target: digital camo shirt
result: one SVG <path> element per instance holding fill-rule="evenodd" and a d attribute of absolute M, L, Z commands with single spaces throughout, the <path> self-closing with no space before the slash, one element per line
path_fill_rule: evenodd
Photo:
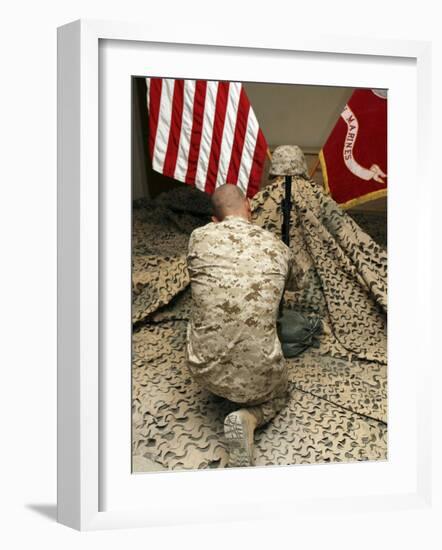
<path fill-rule="evenodd" d="M 286 366 L 276 328 L 279 305 L 286 281 L 290 277 L 292 257 L 290 249 L 272 233 L 237 216 L 226 216 L 222 222 L 208 224 L 193 231 L 189 241 L 187 264 L 190 278 L 193 305 L 192 314 L 187 329 L 187 344 L 186 349 L 189 368 L 196 381 L 213 393 L 239 403 L 270 400 L 285 382 L 287 377 Z"/>

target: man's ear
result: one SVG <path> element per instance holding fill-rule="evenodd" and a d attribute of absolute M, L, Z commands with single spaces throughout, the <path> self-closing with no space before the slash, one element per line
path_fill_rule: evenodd
<path fill-rule="evenodd" d="M 249 219 L 251 219 L 251 207 L 250 198 L 248 197 L 246 197 L 246 209 Z"/>
<path fill-rule="evenodd" d="M 219 223 L 220 220 L 214 216 L 211 217 L 213 223 Z"/>

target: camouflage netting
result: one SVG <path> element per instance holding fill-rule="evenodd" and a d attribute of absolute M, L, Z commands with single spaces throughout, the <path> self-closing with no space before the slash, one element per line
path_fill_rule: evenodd
<path fill-rule="evenodd" d="M 256 432 L 255 463 L 261 465 L 330 462 L 387 459 L 386 297 L 387 263 L 385 234 L 366 217 L 359 220 L 365 231 L 313 182 L 302 178 L 293 178 L 293 206 L 291 229 L 291 246 L 302 269 L 307 272 L 307 285 L 302 291 L 285 293 L 285 306 L 323 319 L 324 328 L 319 348 L 310 348 L 297 358 L 288 359 L 291 387 L 291 397 L 288 405 L 268 424 Z M 191 296 L 185 260 L 189 235 L 194 228 L 210 221 L 210 201 L 207 195 L 191 187 L 181 187 L 162 194 L 152 201 L 139 201 L 134 208 L 133 246 L 133 471 L 146 471 L 152 469 L 189 469 L 226 467 L 228 457 L 223 438 L 223 419 L 232 409 L 232 404 L 211 394 L 194 383 L 189 374 L 185 361 L 186 328 L 191 308 Z M 281 202 L 284 192 L 283 178 L 278 178 L 252 199 L 253 221 L 280 236 L 281 218 Z"/>

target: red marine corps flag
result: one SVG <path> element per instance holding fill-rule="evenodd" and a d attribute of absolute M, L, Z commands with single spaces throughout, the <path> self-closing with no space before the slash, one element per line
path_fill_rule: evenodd
<path fill-rule="evenodd" d="M 386 195 L 387 191 L 387 92 L 382 90 L 358 89 L 353 93 L 319 155 L 326 189 L 337 203 L 346 208 Z"/>
<path fill-rule="evenodd" d="M 153 169 L 167 176 L 194 186 L 210 194 L 220 185 L 226 183 L 237 184 L 247 196 L 252 197 L 259 189 L 267 148 L 267 144 L 246 94 L 241 83 L 198 80 L 147 78 L 147 103 L 149 118 L 149 151 Z"/>

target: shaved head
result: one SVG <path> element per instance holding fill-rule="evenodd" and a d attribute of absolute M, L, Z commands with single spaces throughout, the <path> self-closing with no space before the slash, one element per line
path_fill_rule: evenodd
<path fill-rule="evenodd" d="M 227 183 L 218 187 L 212 195 L 211 199 L 213 210 L 213 214 L 218 221 L 222 221 L 227 215 L 237 215 L 246 217 L 248 213 L 248 201 L 237 185 Z"/>

